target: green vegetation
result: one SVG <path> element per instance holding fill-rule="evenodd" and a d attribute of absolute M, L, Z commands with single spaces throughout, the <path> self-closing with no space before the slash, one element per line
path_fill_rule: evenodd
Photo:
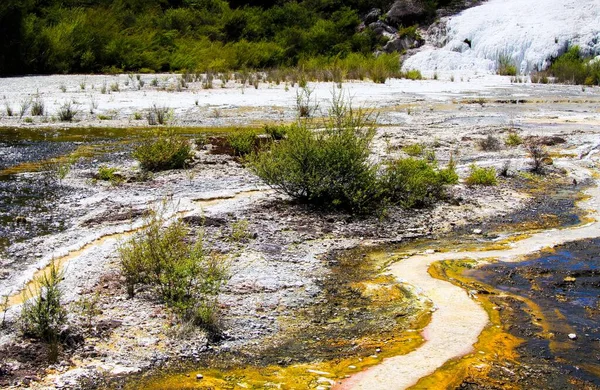
<path fill-rule="evenodd" d="M 505 140 L 505 144 L 506 146 L 515 147 L 520 145 L 524 142 L 523 141 L 522 137 L 517 133 L 513 131 L 509 132 Z"/>
<path fill-rule="evenodd" d="M 153 136 L 149 136 L 144 139 L 141 144 L 137 146 L 133 152 L 133 157 L 140 162 L 141 169 L 154 172 L 172 169 L 180 169 L 185 167 L 187 161 L 193 157 L 191 146 L 189 140 L 182 136 L 177 134 L 171 129 L 166 131 L 157 131 Z"/>
<path fill-rule="evenodd" d="M 147 72 L 176 71 L 181 70 L 222 72 L 228 70 L 255 69 L 295 67 L 301 63 L 308 64 L 311 59 L 320 58 L 333 65 L 338 61 L 342 63 L 353 52 L 366 61 L 375 61 L 372 53 L 386 42 L 369 29 L 359 32 L 360 16 L 374 6 L 384 8 L 391 2 L 356 0 L 349 1 L 309 0 L 271 3 L 258 1 L 246 2 L 215 0 L 119 0 L 61 1 L 5 0 L 0 6 L 0 32 L 3 38 L 0 44 L 0 74 L 31 73 L 111 73 L 132 71 Z M 119 86 L 111 86 L 112 91 L 117 91 Z"/>
<path fill-rule="evenodd" d="M 171 110 L 167 107 L 162 106 L 158 106 L 155 104 L 148 110 L 147 116 L 148 124 L 152 126 L 159 125 L 163 125 L 168 123 L 172 116 Z"/>
<path fill-rule="evenodd" d="M 403 207 L 415 207 L 424 206 L 443 196 L 443 185 L 457 182 L 453 161 L 447 171 L 438 172 L 434 161 L 410 159 L 394 161 L 383 169 L 369 160 L 371 142 L 375 132 L 375 128 L 367 113 L 362 110 L 355 110 L 334 93 L 333 104 L 323 128 L 311 129 L 305 120 L 289 128 L 286 138 L 273 144 L 268 150 L 253 154 L 250 158 L 250 168 L 270 186 L 301 201 L 322 207 L 344 209 L 352 213 L 364 213 L 382 209 L 387 205 L 399 205 Z"/>
<path fill-rule="evenodd" d="M 105 165 L 101 165 L 98 170 L 96 177 L 98 180 L 107 181 L 114 185 L 117 185 L 123 182 L 123 177 L 117 173 L 118 169 L 113 167 L 109 167 Z"/>
<path fill-rule="evenodd" d="M 42 340 L 49 343 L 57 343 L 59 338 L 61 328 L 66 322 L 66 311 L 61 300 L 62 294 L 59 284 L 63 276 L 62 272 L 60 272 L 56 263 L 52 262 L 47 272 L 36 279 L 36 283 L 39 287 L 39 291 L 34 292 L 33 286 L 26 288 L 23 293 L 23 305 L 20 320 L 22 330 L 24 335 Z"/>
<path fill-rule="evenodd" d="M 216 330 L 217 322 L 217 309 L 216 298 L 221 286 L 227 277 L 227 271 L 221 258 L 206 251 L 200 236 L 190 240 L 188 227 L 179 219 L 168 224 L 160 213 L 155 213 L 150 219 L 146 228 L 119 248 L 121 267 L 129 297 L 133 297 L 138 286 L 147 286 L 184 321 L 193 323 L 211 330 Z"/>
<path fill-rule="evenodd" d="M 266 134 L 269 135 L 270 138 L 275 141 L 283 139 L 287 134 L 289 130 L 290 126 L 286 125 L 264 125 L 263 129 Z"/>
<path fill-rule="evenodd" d="M 377 167 L 369 162 L 369 149 L 375 130 L 373 124 L 369 123 L 367 115 L 361 110 L 355 111 L 350 106 L 340 102 L 334 103 L 324 130 L 314 131 L 304 122 L 290 128 L 286 139 L 275 144 L 267 151 L 256 154 L 251 157 L 251 169 L 268 184 L 281 191 L 302 201 L 319 205 L 344 208 L 360 212 L 378 195 L 376 172 Z"/>
<path fill-rule="evenodd" d="M 517 68 L 510 57 L 502 55 L 498 58 L 497 72 L 499 75 L 510 76 L 516 76 L 517 74 Z"/>
<path fill-rule="evenodd" d="M 45 113 L 45 105 L 42 99 L 38 96 L 32 101 L 31 110 L 31 115 L 34 116 L 43 116 Z"/>
<path fill-rule="evenodd" d="M 74 118 L 78 111 L 76 107 L 74 107 L 70 101 L 63 103 L 59 108 L 58 112 L 57 113 L 59 120 L 65 122 L 69 122 L 73 121 Z"/>
<path fill-rule="evenodd" d="M 229 146 L 233 149 L 235 156 L 242 157 L 247 155 L 251 153 L 255 148 L 258 140 L 255 132 L 250 131 L 244 131 L 240 130 L 232 133 L 227 136 L 227 142 Z"/>
<path fill-rule="evenodd" d="M 382 178 L 385 196 L 394 203 L 406 208 L 424 207 L 430 205 L 439 199 L 445 197 L 445 184 L 456 184 L 458 181 L 458 177 L 454 169 L 454 165 L 452 162 L 446 170 L 438 171 L 435 163 L 424 160 L 412 158 L 407 158 L 394 161 L 387 168 Z"/>
<path fill-rule="evenodd" d="M 407 145 L 403 147 L 402 146 L 402 151 L 406 153 L 408 155 L 412 157 L 422 156 L 425 151 L 425 146 L 419 143 L 415 143 L 413 144 Z"/>
<path fill-rule="evenodd" d="M 557 82 L 575 84 L 596 85 L 600 85 L 600 61 L 595 61 L 589 58 L 585 58 L 581 55 L 579 46 L 573 46 L 565 53 L 555 60 L 549 69 L 549 73 L 553 76 Z"/>
<path fill-rule="evenodd" d="M 231 241 L 236 242 L 241 242 L 249 240 L 251 238 L 251 234 L 249 230 L 249 223 L 247 219 L 240 219 L 232 224 Z"/>
<path fill-rule="evenodd" d="M 497 184 L 497 175 L 494 167 L 483 168 L 485 167 L 479 167 L 474 164 L 470 165 L 470 172 L 468 177 L 466 178 L 465 183 L 468 185 L 474 185 L 493 186 Z"/>

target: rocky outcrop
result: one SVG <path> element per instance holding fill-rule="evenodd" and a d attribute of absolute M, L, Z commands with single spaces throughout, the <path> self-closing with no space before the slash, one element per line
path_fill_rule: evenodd
<path fill-rule="evenodd" d="M 427 15 L 427 9 L 423 0 L 396 0 L 387 14 L 386 22 L 391 25 L 396 26 L 410 26 L 418 23 L 424 20 Z"/>
<path fill-rule="evenodd" d="M 397 37 L 393 39 L 389 40 L 383 48 L 383 52 L 384 51 L 388 53 L 397 52 L 403 52 L 415 48 L 419 47 L 423 44 L 423 40 L 419 39 L 416 39 L 406 36 L 402 37 Z"/>

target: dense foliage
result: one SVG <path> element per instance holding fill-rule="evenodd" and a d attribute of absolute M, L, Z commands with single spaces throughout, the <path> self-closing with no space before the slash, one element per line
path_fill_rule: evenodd
<path fill-rule="evenodd" d="M 364 111 L 354 109 L 339 96 L 334 96 L 333 103 L 328 119 L 323 128 L 311 129 L 305 121 L 288 128 L 284 139 L 273 144 L 269 150 L 259 152 L 250 158 L 250 168 L 270 186 L 299 200 L 316 206 L 342 209 L 358 214 L 381 210 L 390 204 L 408 208 L 426 206 L 445 196 L 445 185 L 455 184 L 458 180 L 452 160 L 446 169 L 438 170 L 436 162 L 411 158 L 397 160 L 384 165 L 374 163 L 370 157 L 370 147 L 375 131 L 374 125 Z"/>
<path fill-rule="evenodd" d="M 344 58 L 350 53 L 361 53 L 368 56 L 383 42 L 370 30 L 359 31 L 360 16 L 373 7 L 386 8 L 390 2 L 382 0 L 315 0 L 266 2 L 262 1 L 178 0 L 3 0 L 0 6 L 0 74 L 135 71 L 211 70 L 218 71 L 248 68 L 261 68 L 297 65 L 299 61 L 317 57 Z"/>
<path fill-rule="evenodd" d="M 582 57 L 579 46 L 573 46 L 565 53 L 555 60 L 549 69 L 550 74 L 556 78 L 556 81 L 564 83 L 595 85 L 600 85 L 600 61 Z"/>

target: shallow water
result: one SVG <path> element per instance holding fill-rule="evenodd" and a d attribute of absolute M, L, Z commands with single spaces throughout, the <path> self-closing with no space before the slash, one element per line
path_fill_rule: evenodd
<path fill-rule="evenodd" d="M 511 331 L 526 342 L 518 349 L 525 362 L 535 364 L 535 360 L 540 358 L 551 363 L 561 372 L 568 373 L 574 377 L 600 386 L 600 238 L 567 244 L 553 251 L 549 251 L 520 263 L 497 263 L 488 265 L 481 268 L 467 271 L 466 275 L 486 283 L 502 291 L 525 298 L 533 303 L 528 320 L 533 322 L 536 326 L 535 332 L 523 332 L 523 327 L 518 322 Z M 577 334 L 577 339 L 571 340 L 568 334 Z"/>

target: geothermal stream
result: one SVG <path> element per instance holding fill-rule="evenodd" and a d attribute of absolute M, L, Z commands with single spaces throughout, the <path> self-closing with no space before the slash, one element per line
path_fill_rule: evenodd
<path fill-rule="evenodd" d="M 417 254 L 394 264 L 389 268 L 390 273 L 400 280 L 409 284 L 432 301 L 435 309 L 431 321 L 422 332 L 425 342 L 421 347 L 411 353 L 386 359 L 380 364 L 352 376 L 334 388 L 339 390 L 346 389 L 404 389 L 416 384 L 418 380 L 431 374 L 449 360 L 459 358 L 473 351 L 473 345 L 489 321 L 485 310 L 461 288 L 448 282 L 433 278 L 428 272 L 432 263 L 447 260 L 457 260 L 472 259 L 483 263 L 487 259 L 495 259 L 508 262 L 518 262 L 524 256 L 569 242 L 600 237 L 600 187 L 597 180 L 595 186 L 585 192 L 590 198 L 580 203 L 581 208 L 587 210 L 594 221 L 577 227 L 562 229 L 552 229 L 539 232 L 525 239 L 512 243 L 510 249 Z"/>
<path fill-rule="evenodd" d="M 114 251 L 120 243 L 145 227 L 147 225 L 138 222 L 127 227 L 118 227 L 114 233 L 105 234 L 81 245 L 77 248 L 69 248 L 56 258 L 53 254 L 51 261 L 61 270 L 67 268 L 70 262 L 83 258 L 90 253 L 101 249 L 104 251 Z M 178 207 L 173 211 L 165 213 L 162 217 L 168 222 L 178 217 L 182 218 L 188 216 L 201 214 L 202 215 L 207 208 L 218 206 L 222 203 L 251 198 L 268 193 L 270 191 L 255 190 L 239 191 L 229 196 L 210 197 L 205 199 L 193 199 L 187 207 Z M 40 277 L 50 272 L 51 264 L 49 264 L 34 273 L 31 277 L 27 278 L 23 288 L 9 295 L 7 303 L 7 308 L 22 304 L 24 299 L 28 296 L 34 295 L 38 293 L 40 287 L 37 282 Z"/>

